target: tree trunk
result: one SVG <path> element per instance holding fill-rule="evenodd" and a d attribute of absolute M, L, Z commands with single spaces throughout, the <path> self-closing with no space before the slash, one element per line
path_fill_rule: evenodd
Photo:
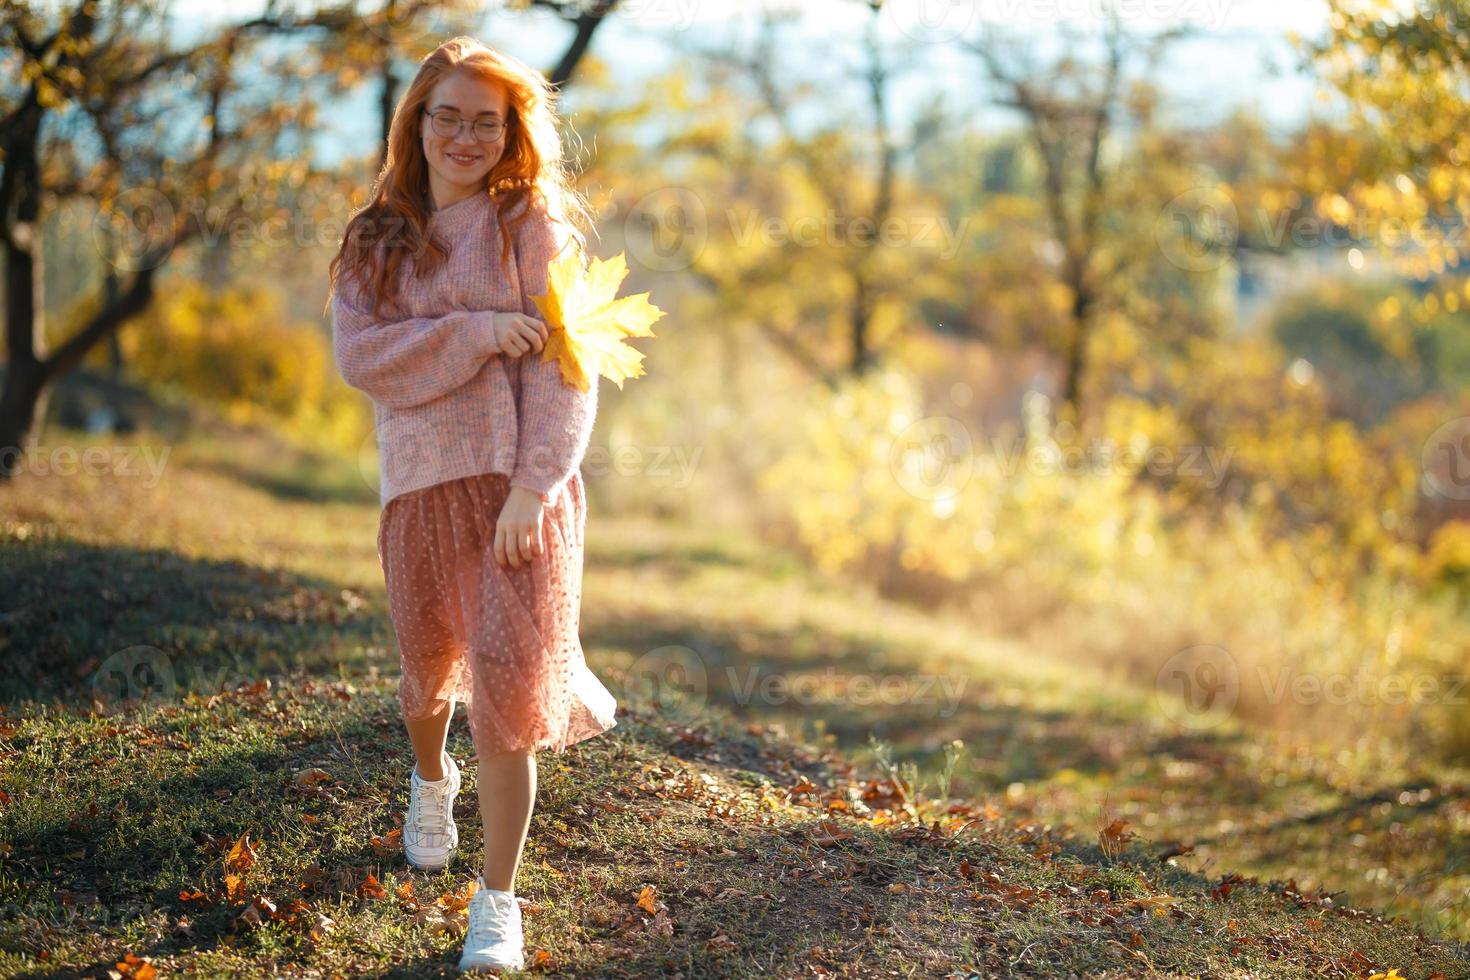
<path fill-rule="evenodd" d="M 108 336 L 109 374 L 112 379 L 121 381 L 123 368 L 123 356 L 119 334 L 115 331 Z M 106 305 L 111 306 L 118 302 L 120 295 L 120 284 L 115 265 L 110 264 L 104 282 L 104 296 Z"/>
<path fill-rule="evenodd" d="M 19 457 L 29 443 L 47 378 L 46 366 L 40 360 L 45 354 L 43 327 L 44 296 L 40 212 L 41 185 L 38 155 L 41 107 L 34 97 L 17 115 L 16 126 L 5 137 L 4 183 L 0 188 L 0 215 L 13 208 L 14 217 L 4 229 L 5 330 L 8 362 L 0 406 L 0 480 L 6 480 L 18 469 Z"/>
<path fill-rule="evenodd" d="M 1072 339 L 1066 354 L 1065 373 L 1059 417 L 1064 413 L 1069 413 L 1080 433 L 1082 422 L 1081 388 L 1087 364 L 1086 351 L 1090 334 L 1093 297 L 1081 284 L 1074 284 L 1074 296 L 1072 316 L 1074 326 Z"/>
<path fill-rule="evenodd" d="M 386 164 L 389 148 L 392 121 L 398 96 L 398 83 L 394 66 L 394 44 L 385 37 L 382 46 L 381 83 L 379 95 L 380 126 L 382 140 L 379 166 Z"/>
<path fill-rule="evenodd" d="M 861 376 L 874 366 L 873 356 L 868 344 L 868 328 L 870 316 L 868 297 L 868 285 L 861 273 L 855 275 L 853 300 L 850 323 L 852 354 L 851 373 L 855 376 Z"/>
<path fill-rule="evenodd" d="M 44 366 L 34 361 L 17 361 L 12 359 L 6 368 L 3 389 L 0 393 L 0 480 L 8 479 L 20 471 L 22 457 L 26 449 L 32 445 L 37 420 L 44 416 L 48 399 Z"/>
<path fill-rule="evenodd" d="M 569 83 L 579 64 L 589 49 L 595 33 L 617 4 L 619 0 L 601 0 L 582 11 L 573 21 L 574 35 L 563 55 L 548 77 L 551 85 L 560 91 Z"/>

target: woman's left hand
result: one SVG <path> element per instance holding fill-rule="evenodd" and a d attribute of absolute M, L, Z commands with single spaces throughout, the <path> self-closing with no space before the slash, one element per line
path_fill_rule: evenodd
<path fill-rule="evenodd" d="M 497 520 L 493 552 L 496 560 L 501 566 L 518 567 L 523 563 L 529 564 L 533 557 L 545 553 L 542 531 L 544 504 L 539 494 L 527 488 L 512 486 Z"/>

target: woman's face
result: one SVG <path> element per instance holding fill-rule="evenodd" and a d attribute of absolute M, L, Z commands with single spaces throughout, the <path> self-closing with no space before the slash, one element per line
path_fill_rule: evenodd
<path fill-rule="evenodd" d="M 507 91 L 502 83 L 482 80 L 466 72 L 454 72 L 441 79 L 432 89 L 420 120 L 422 147 L 428 167 L 442 185 L 457 190 L 477 189 L 484 186 L 486 176 L 502 156 L 506 142 L 505 130 L 493 142 L 481 142 L 473 130 L 477 121 L 496 120 L 504 124 L 507 117 Z M 429 113 L 444 116 L 456 113 L 463 123 L 458 134 L 445 137 L 436 132 Z"/>

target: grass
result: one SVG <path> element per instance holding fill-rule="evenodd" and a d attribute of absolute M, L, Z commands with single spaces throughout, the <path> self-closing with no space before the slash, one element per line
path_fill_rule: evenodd
<path fill-rule="evenodd" d="M 594 487 L 582 629 L 590 663 L 621 701 L 616 729 L 540 761 L 541 792 L 520 880 L 532 971 L 563 975 L 1353 976 L 1470 977 L 1470 948 L 1459 942 L 1470 814 L 1465 777 L 1369 744 L 1346 756 L 1230 725 L 1181 731 L 1146 691 L 978 631 L 974 623 L 917 611 L 811 575 L 795 560 L 733 531 L 599 512 Z M 466 832 L 457 864 L 434 875 L 407 868 L 397 843 L 411 758 L 393 698 L 396 658 L 375 550 L 376 496 L 356 461 L 304 455 L 260 433 L 171 443 L 162 476 L 26 474 L 0 492 L 0 685 L 9 703 L 0 721 L 0 974 L 22 976 L 435 975 L 453 973 L 467 888 L 478 862 L 473 765 L 457 813 Z M 461 719 L 449 750 L 467 764 L 473 753 Z M 77 447 L 110 444 L 65 432 Z"/>

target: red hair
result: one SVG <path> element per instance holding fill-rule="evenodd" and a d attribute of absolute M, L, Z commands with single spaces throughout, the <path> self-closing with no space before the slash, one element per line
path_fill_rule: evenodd
<path fill-rule="evenodd" d="M 498 199 L 497 221 L 502 239 L 502 270 L 511 250 L 512 230 L 527 218 L 533 204 L 541 205 L 556 219 L 589 224 L 588 205 L 574 189 L 564 161 L 555 103 L 557 92 L 541 72 L 468 36 L 458 36 L 442 43 L 426 57 L 396 107 L 390 126 L 387 155 L 373 186 L 372 200 L 348 222 L 340 248 L 329 267 L 329 302 L 342 274 L 351 275 L 372 299 L 372 313 L 379 316 L 385 304 L 396 306 L 400 270 L 405 257 L 413 258 L 415 276 L 429 275 L 448 258 L 448 248 L 428 234 L 427 225 L 432 210 L 428 192 L 428 165 L 423 152 L 419 118 L 436 83 L 457 71 L 506 86 L 508 108 L 504 153 L 487 176 L 485 192 Z M 585 253 L 585 238 L 573 224 L 570 232 Z M 508 213 L 517 217 L 507 225 Z"/>

